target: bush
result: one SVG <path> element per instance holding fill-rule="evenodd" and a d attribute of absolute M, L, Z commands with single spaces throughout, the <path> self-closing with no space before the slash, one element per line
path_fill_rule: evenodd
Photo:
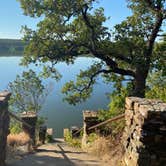
<path fill-rule="evenodd" d="M 91 133 L 90 135 L 89 133 L 88 140 L 87 142 L 90 143 L 94 142 L 98 137 L 99 136 L 95 133 Z"/>
<path fill-rule="evenodd" d="M 81 148 L 81 139 L 79 138 L 72 138 L 72 135 L 70 131 L 69 130 L 65 132 L 64 138 L 65 140 L 69 145 L 74 147 Z"/>
<path fill-rule="evenodd" d="M 70 142 L 72 138 L 72 135 L 70 131 L 68 130 L 67 129 L 64 136 L 64 140 L 67 142 Z"/>
<path fill-rule="evenodd" d="M 128 88 L 120 87 L 122 88 L 118 91 L 114 91 L 111 95 L 110 97 L 111 101 L 109 105 L 109 110 L 100 110 L 98 114 L 98 117 L 99 121 L 104 121 L 108 119 L 112 118 L 121 114 L 125 112 L 125 98 L 128 94 L 129 88 L 127 87 Z M 111 134 L 112 137 L 115 138 L 117 137 L 115 136 L 120 134 L 118 133 L 122 133 L 125 126 L 125 121 L 123 120 L 119 120 L 111 123 L 106 124 L 108 125 L 102 126 L 100 127 L 100 131 L 102 131 L 102 135 L 106 136 Z"/>
<path fill-rule="evenodd" d="M 150 74 L 149 75 L 148 79 L 147 80 L 146 97 L 146 98 L 157 99 L 159 99 L 165 102 L 166 102 L 166 76 L 163 76 L 161 71 L 157 72 L 154 72 Z"/>
<path fill-rule="evenodd" d="M 14 120 L 11 120 L 10 125 L 10 133 L 13 134 L 20 134 L 18 133 L 22 132 L 22 130 L 21 123 L 18 122 Z"/>
<path fill-rule="evenodd" d="M 52 143 L 54 140 L 52 135 L 48 135 L 47 133 L 46 137 L 46 141 L 49 143 Z"/>

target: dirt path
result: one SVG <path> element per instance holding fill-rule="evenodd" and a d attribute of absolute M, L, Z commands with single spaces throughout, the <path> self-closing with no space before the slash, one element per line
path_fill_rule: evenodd
<path fill-rule="evenodd" d="M 86 153 L 76 149 L 68 146 L 64 143 L 62 139 L 60 140 L 58 140 L 54 143 L 43 145 L 40 147 L 38 149 L 36 153 L 31 154 L 24 156 L 21 160 L 17 160 L 14 162 L 7 165 L 9 166 L 108 166 L 108 164 L 106 164 L 98 160 L 97 158 Z"/>

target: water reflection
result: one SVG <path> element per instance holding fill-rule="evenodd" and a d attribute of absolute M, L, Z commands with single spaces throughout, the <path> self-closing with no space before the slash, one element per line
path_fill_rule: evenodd
<path fill-rule="evenodd" d="M 105 94 L 111 91 L 111 87 L 112 86 L 103 84 L 102 80 L 98 78 L 98 82 L 95 86 L 94 91 L 90 99 L 83 103 L 75 106 L 72 106 L 63 101 L 63 94 L 61 94 L 61 89 L 64 84 L 65 83 L 70 80 L 74 80 L 77 73 L 78 74 L 80 70 L 81 69 L 85 69 L 92 64 L 92 58 L 85 58 L 80 57 L 76 61 L 74 65 L 69 65 L 69 66 L 63 63 L 57 64 L 57 68 L 62 75 L 63 76 L 59 82 L 54 81 L 56 80 L 50 79 L 44 80 L 44 83 L 49 83 L 50 81 L 54 84 L 54 88 L 53 90 L 49 95 L 46 101 L 40 114 L 47 117 L 48 119 L 47 125 L 55 130 L 54 131 L 54 135 L 57 137 L 61 137 L 63 133 L 63 128 L 69 127 L 73 125 L 81 126 L 82 124 L 82 110 L 96 110 L 100 108 L 106 109 L 109 102 L 109 100 Z M 21 57 L 1 57 L 0 60 L 0 91 L 1 91 L 7 88 L 8 83 L 14 80 L 17 74 L 21 74 L 22 72 L 23 71 L 29 69 L 26 67 L 19 66 L 20 58 Z M 41 71 L 41 68 L 37 66 L 31 65 L 30 68 L 31 68 L 37 72 Z"/>

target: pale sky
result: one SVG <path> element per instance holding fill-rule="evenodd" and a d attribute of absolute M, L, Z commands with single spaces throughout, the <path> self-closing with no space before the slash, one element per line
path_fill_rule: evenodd
<path fill-rule="evenodd" d="M 20 7 L 20 5 L 18 1 L 14 0 L 1 0 L 0 5 L 0 38 L 8 38 L 17 39 L 22 37 L 21 32 L 20 34 L 21 27 L 22 25 L 26 25 L 31 28 L 35 29 L 36 28 L 36 24 L 38 23 L 40 19 L 38 19 L 30 18 L 29 16 L 25 16 L 23 15 L 23 11 Z M 111 18 L 109 22 L 107 22 L 107 26 L 112 27 L 116 24 L 119 23 L 132 13 L 131 12 L 127 7 L 127 5 L 126 0 L 100 0 L 100 3 L 96 6 L 100 6 L 104 7 L 106 17 L 111 16 Z"/>

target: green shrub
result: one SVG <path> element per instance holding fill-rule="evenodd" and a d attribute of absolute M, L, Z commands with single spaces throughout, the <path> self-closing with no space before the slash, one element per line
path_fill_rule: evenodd
<path fill-rule="evenodd" d="M 72 138 L 70 143 L 69 141 L 69 145 L 70 145 L 77 148 L 81 148 L 81 139 L 77 138 L 73 138 L 73 140 Z"/>
<path fill-rule="evenodd" d="M 47 133 L 46 137 L 46 141 L 49 143 L 52 143 L 54 140 L 52 135 L 48 135 Z"/>
<path fill-rule="evenodd" d="M 66 142 L 70 142 L 72 139 L 72 135 L 70 131 L 69 130 L 67 131 L 66 132 L 64 136 L 64 138 Z"/>
<path fill-rule="evenodd" d="M 166 76 L 163 76 L 161 71 L 157 71 L 159 72 L 154 72 L 150 74 L 149 75 L 147 81 L 146 96 L 146 98 L 157 99 L 159 99 L 165 102 L 166 102 Z"/>
<path fill-rule="evenodd" d="M 21 132 L 22 132 L 22 128 L 20 123 L 14 120 L 11 120 L 10 125 L 10 133 L 13 134 L 17 134 Z"/>
<path fill-rule="evenodd" d="M 99 136 L 95 133 L 92 133 L 88 135 L 88 141 L 86 142 L 90 143 L 94 142 L 98 137 Z"/>
<path fill-rule="evenodd" d="M 81 139 L 79 138 L 72 138 L 72 135 L 70 131 L 69 130 L 67 131 L 66 132 L 64 136 L 65 141 L 71 146 L 79 148 L 81 147 Z"/>
<path fill-rule="evenodd" d="M 109 105 L 109 110 L 100 110 L 98 114 L 98 120 L 100 121 L 104 121 L 108 119 L 112 118 L 121 114 L 125 112 L 125 99 L 128 95 L 129 89 L 130 89 L 130 85 L 126 86 L 128 87 L 121 87 L 118 91 L 116 90 L 111 94 L 110 99 L 111 101 Z M 122 133 L 125 126 L 125 121 L 122 119 L 119 120 L 100 127 L 100 131 L 101 129 L 102 133 L 106 133 L 110 134 L 111 132 L 111 135 L 114 139 L 118 134 Z"/>
<path fill-rule="evenodd" d="M 45 124 L 47 119 L 47 118 L 41 116 L 39 117 L 38 117 L 37 121 L 37 125 L 35 126 L 39 127 Z"/>

